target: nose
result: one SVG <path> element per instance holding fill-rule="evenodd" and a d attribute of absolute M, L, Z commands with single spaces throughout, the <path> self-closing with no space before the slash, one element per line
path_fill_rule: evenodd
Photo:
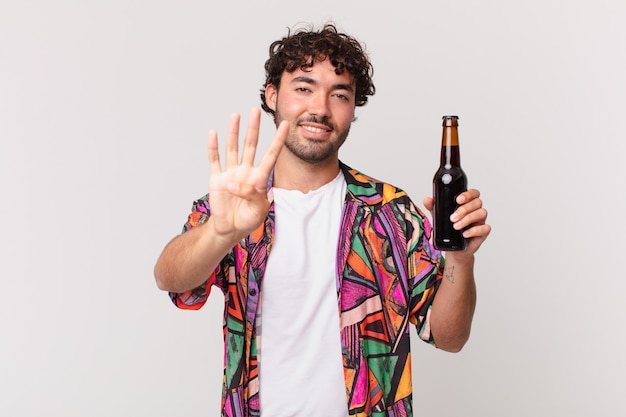
<path fill-rule="evenodd" d="M 309 113 L 314 116 L 323 117 L 329 116 L 330 111 L 329 108 L 328 96 L 324 94 L 314 94 L 311 99 L 309 106 Z"/>

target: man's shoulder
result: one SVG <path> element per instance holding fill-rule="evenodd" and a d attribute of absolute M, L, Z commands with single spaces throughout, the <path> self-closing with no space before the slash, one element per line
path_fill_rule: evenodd
<path fill-rule="evenodd" d="M 391 203 L 400 204 L 412 204 L 409 196 L 404 190 L 388 182 L 380 180 L 372 176 L 366 174 L 343 163 L 339 164 L 346 180 L 348 191 L 351 197 L 364 204 L 371 205 L 382 205 Z"/>
<path fill-rule="evenodd" d="M 209 198 L 209 194 L 205 194 L 205 195 L 195 200 L 194 201 L 192 207 L 192 211 L 200 211 L 208 214 L 210 210 Z"/>

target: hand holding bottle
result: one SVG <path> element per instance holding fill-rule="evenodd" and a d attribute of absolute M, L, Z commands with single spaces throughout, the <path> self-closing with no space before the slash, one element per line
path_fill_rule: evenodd
<path fill-rule="evenodd" d="M 477 251 L 489 234 L 491 230 L 491 226 L 486 223 L 488 214 L 487 210 L 483 207 L 483 203 L 480 197 L 480 191 L 477 189 L 470 189 L 457 196 L 456 201 L 458 207 L 451 216 L 451 224 L 453 228 L 461 233 L 466 243 L 463 253 L 472 254 Z M 434 201 L 432 197 L 428 197 L 423 200 L 424 207 L 434 216 Z"/>

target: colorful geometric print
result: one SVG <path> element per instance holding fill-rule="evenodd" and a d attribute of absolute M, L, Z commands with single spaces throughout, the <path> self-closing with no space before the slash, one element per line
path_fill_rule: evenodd
<path fill-rule="evenodd" d="M 434 344 L 429 329 L 429 312 L 441 278 L 443 259 L 440 252 L 434 249 L 430 241 L 431 227 L 427 220 L 402 190 L 377 181 L 341 164 L 341 169 L 348 185 L 343 214 L 337 261 L 337 285 L 346 396 L 350 416 L 375 416 L 412 417 L 412 399 L 410 333 L 409 323 L 414 323 L 421 339 Z M 257 348 L 259 320 L 256 315 L 266 263 L 274 237 L 274 214 L 273 204 L 263 225 L 239 244 L 228 254 L 203 286 L 181 294 L 171 293 L 170 297 L 179 308 L 198 309 L 204 304 L 213 285 L 221 289 L 225 297 L 224 324 L 225 358 L 222 405 L 222 416 L 259 416 L 259 393 Z M 204 222 L 210 214 L 208 196 L 196 201 L 185 227 L 186 231 Z"/>

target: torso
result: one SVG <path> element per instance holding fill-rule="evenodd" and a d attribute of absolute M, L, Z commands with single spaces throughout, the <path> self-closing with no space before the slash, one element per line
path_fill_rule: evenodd
<path fill-rule="evenodd" d="M 261 415 L 274 417 L 287 416 L 312 416 L 343 417 L 348 415 L 341 349 L 336 281 L 336 262 L 337 244 L 346 185 L 343 175 L 339 174 L 334 180 L 320 188 L 305 194 L 294 190 L 273 189 L 276 218 L 276 232 L 263 283 L 258 332 L 259 341 L 258 346 Z"/>

